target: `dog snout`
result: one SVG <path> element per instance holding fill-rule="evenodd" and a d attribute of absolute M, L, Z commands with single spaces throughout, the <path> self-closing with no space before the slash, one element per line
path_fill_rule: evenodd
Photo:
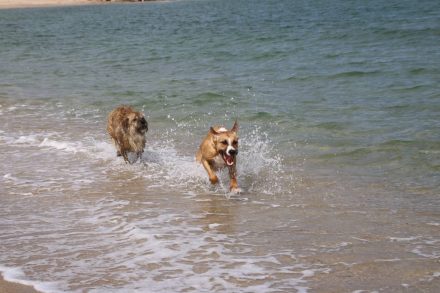
<path fill-rule="evenodd" d="M 140 121 L 142 126 L 145 126 L 143 127 L 148 128 L 148 124 L 145 118 L 143 116 Z"/>
<path fill-rule="evenodd" d="M 228 155 L 233 156 L 237 154 L 239 152 L 235 149 L 229 149 L 228 151 Z"/>

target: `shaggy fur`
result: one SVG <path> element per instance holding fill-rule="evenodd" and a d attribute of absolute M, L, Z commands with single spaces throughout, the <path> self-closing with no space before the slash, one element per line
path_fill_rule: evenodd
<path fill-rule="evenodd" d="M 136 160 L 141 157 L 145 147 L 146 140 L 145 135 L 148 130 L 148 124 L 144 116 L 141 112 L 134 111 L 130 106 L 120 106 L 111 112 L 108 117 L 107 130 L 117 150 L 117 156 L 122 156 L 126 162 L 131 163 L 128 158 L 128 152 L 134 152 L 137 156 Z"/>
<path fill-rule="evenodd" d="M 226 167 L 228 168 L 230 180 L 230 191 L 235 192 L 239 192 L 241 191 L 238 186 L 236 176 L 236 156 L 238 152 L 238 137 L 237 133 L 238 129 L 238 125 L 236 121 L 230 130 L 219 126 L 211 127 L 207 135 L 202 142 L 196 155 L 196 160 L 203 165 L 208 174 L 210 182 L 213 184 L 218 184 L 218 178 L 215 172 L 220 169 Z"/>

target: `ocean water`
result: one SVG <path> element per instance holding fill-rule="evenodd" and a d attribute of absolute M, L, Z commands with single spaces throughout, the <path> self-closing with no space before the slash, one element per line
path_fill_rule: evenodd
<path fill-rule="evenodd" d="M 190 1 L 0 10 L 0 235 L 0 271 L 6 279 L 30 285 L 45 292 L 440 292 L 440 1 L 264 1 L 250 0 Z M 231 127 L 236 118 L 239 124 L 238 182 L 243 191 L 240 195 L 228 194 L 228 175 L 222 171 L 219 186 L 210 186 L 206 173 L 193 156 L 211 124 Z M 117 157 L 106 131 L 106 115 L 119 104 L 129 104 L 144 112 L 150 125 L 143 160 L 130 166 Z"/>

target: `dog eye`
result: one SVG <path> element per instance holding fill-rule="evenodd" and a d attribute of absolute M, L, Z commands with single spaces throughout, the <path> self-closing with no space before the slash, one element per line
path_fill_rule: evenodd
<path fill-rule="evenodd" d="M 238 143 L 237 139 L 236 141 L 235 139 L 233 142 L 234 145 L 237 145 Z"/>
<path fill-rule="evenodd" d="M 227 140 L 225 140 L 221 141 L 222 144 L 227 145 L 228 144 Z"/>

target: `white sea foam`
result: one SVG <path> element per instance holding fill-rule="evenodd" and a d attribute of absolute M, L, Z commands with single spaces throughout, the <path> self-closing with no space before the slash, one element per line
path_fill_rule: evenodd
<path fill-rule="evenodd" d="M 422 245 L 418 245 L 413 249 L 412 248 L 411 252 L 419 256 L 431 259 L 436 259 L 440 258 L 440 252 L 438 251 L 432 250 L 428 250 L 428 248 Z M 427 250 L 429 251 L 426 251 Z"/>
<path fill-rule="evenodd" d="M 436 222 L 430 222 L 428 223 L 427 224 L 427 225 L 434 226 L 440 226 L 440 223 Z"/>
<path fill-rule="evenodd" d="M 419 238 L 418 236 L 413 236 L 409 237 L 389 237 L 390 241 L 395 242 L 407 242 L 415 240 Z"/>
<path fill-rule="evenodd" d="M 11 174 L 9 172 L 7 175 L 6 173 L 3 177 L 3 179 L 8 181 L 19 182 L 19 179 Z"/>
<path fill-rule="evenodd" d="M 85 149 L 80 142 L 76 143 L 58 141 L 47 138 L 43 138 L 45 139 L 38 145 L 41 147 L 48 147 L 53 148 L 59 150 L 63 150 L 63 151 L 75 153 L 79 152 L 83 152 L 87 151 Z"/>
<path fill-rule="evenodd" d="M 332 245 L 328 245 L 322 246 L 322 251 L 329 252 L 337 252 L 347 247 L 349 247 L 353 244 L 350 242 L 343 242 Z"/>
<path fill-rule="evenodd" d="M 177 150 L 171 146 L 159 147 L 161 146 L 148 146 L 145 153 L 144 153 L 142 161 L 153 172 L 149 172 L 144 176 L 153 177 L 158 175 L 163 176 L 163 180 L 167 180 L 170 183 L 180 185 L 183 183 L 190 184 L 203 178 L 206 178 L 206 174 L 201 165 L 197 164 L 194 157 L 191 157 L 178 154 Z"/>
<path fill-rule="evenodd" d="M 217 223 L 213 223 L 208 225 L 209 229 L 214 229 L 222 225 L 222 224 Z"/>
<path fill-rule="evenodd" d="M 174 292 L 192 288 L 190 291 L 236 291 L 238 286 L 235 282 L 247 282 L 246 287 L 240 287 L 240 292 L 276 292 L 278 287 L 295 289 L 306 292 L 305 280 L 324 270 L 297 264 L 282 263 L 272 254 L 260 254 L 252 257 L 252 249 L 245 244 L 216 231 L 223 225 L 215 222 L 208 224 L 209 230 L 205 230 L 197 222 L 200 217 L 195 217 L 181 210 L 177 213 L 169 210 L 163 213 L 157 213 L 157 208 L 150 204 L 150 208 L 137 209 L 127 213 L 121 211 L 133 209 L 133 204 L 128 200 L 118 200 L 103 198 L 91 205 L 81 205 L 75 210 L 69 211 L 68 217 L 78 214 L 74 224 L 67 220 L 63 231 L 59 230 L 59 223 L 47 222 L 47 231 L 41 230 L 32 237 L 19 238 L 21 244 L 40 242 L 39 246 L 33 249 L 32 254 L 36 259 L 27 265 L 27 269 L 32 270 L 42 266 L 47 267 L 47 271 L 38 273 L 42 279 L 45 276 L 59 281 L 55 283 L 32 283 L 38 289 L 44 292 L 69 291 L 80 283 L 92 292 L 127 291 L 142 292 L 147 288 L 152 292 Z M 94 281 L 105 278 L 110 271 L 112 280 L 124 285 L 117 287 L 108 286 L 99 288 L 93 285 Z M 3 240 L 5 245 L 12 245 L 17 239 L 12 238 Z M 288 275 L 288 278 L 273 278 L 274 274 Z M 27 284 L 23 275 L 16 278 Z M 33 227 L 29 226 L 21 232 L 31 231 Z M 80 231 L 75 232 L 74 227 L 82 227 Z M 14 255 L 23 254 L 17 251 Z M 63 266 L 56 265 L 61 261 Z M 43 239 L 51 239 L 47 243 Z M 94 272 L 88 274 L 82 272 Z"/>
<path fill-rule="evenodd" d="M 14 143 L 19 144 L 34 144 L 38 142 L 38 139 L 36 135 L 31 135 L 29 136 L 21 136 L 14 141 Z"/>
<path fill-rule="evenodd" d="M 375 259 L 374 262 L 379 262 L 377 263 L 384 262 L 397 262 L 402 260 L 398 258 L 394 258 L 392 259 Z"/>
<path fill-rule="evenodd" d="M 50 293 L 57 293 L 62 292 L 57 289 L 58 285 L 57 282 L 49 282 L 33 281 L 29 279 L 21 269 L 17 268 L 7 267 L 0 265 L 0 271 L 5 281 L 16 283 L 32 287 L 41 292 Z"/>

